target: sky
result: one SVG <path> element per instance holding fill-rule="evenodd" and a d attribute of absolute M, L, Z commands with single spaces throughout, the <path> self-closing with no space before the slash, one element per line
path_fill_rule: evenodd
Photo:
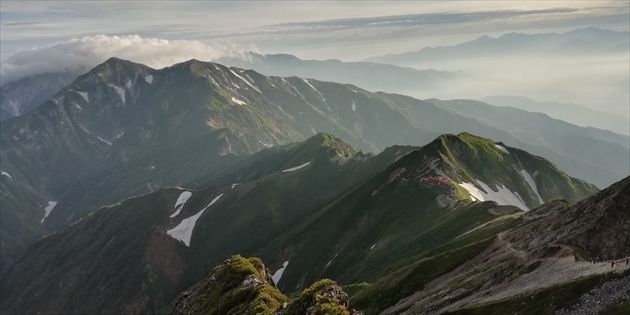
<path fill-rule="evenodd" d="M 188 1 L 80 1 L 4 1 L 0 2 L 0 52 L 2 61 L 19 51 L 52 44 L 70 39 L 93 35 L 138 35 L 142 37 L 172 40 L 193 40 L 213 46 L 228 46 L 268 53 L 291 53 L 303 58 L 357 60 L 376 55 L 399 52 L 467 40 L 483 35 L 490 35 L 514 31 L 527 32 L 562 31 L 585 26 L 595 26 L 618 30 L 628 29 L 629 1 L 358 1 L 218 1 L 214 2 Z"/>

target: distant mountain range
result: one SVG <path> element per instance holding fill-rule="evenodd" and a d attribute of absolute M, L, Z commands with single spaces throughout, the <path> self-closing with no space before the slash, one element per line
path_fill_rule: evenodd
<path fill-rule="evenodd" d="M 381 90 L 402 93 L 409 91 L 426 91 L 428 95 L 432 87 L 462 76 L 463 73 L 432 70 L 422 70 L 368 62 L 344 62 L 337 60 L 304 60 L 288 54 L 261 54 L 250 52 L 246 52 L 238 56 L 221 58 L 213 61 L 224 65 L 254 70 L 266 75 L 281 76 L 295 76 L 335 82 L 353 84 L 374 91 Z M 0 96 L 0 119 L 4 120 L 27 113 L 51 97 L 63 87 L 75 80 L 83 72 L 59 72 L 38 74 L 3 84 Z"/>
<path fill-rule="evenodd" d="M 253 154 L 267 148 L 304 140 L 320 132 L 335 134 L 360 151 L 377 153 L 395 144 L 424 145 L 441 134 L 468 132 L 495 139 L 510 147 L 520 147 L 549 159 L 573 175 L 603 186 L 628 174 L 627 149 L 622 141 L 605 141 L 592 134 L 591 129 L 582 128 L 523 111 L 504 110 L 481 103 L 462 102 L 476 106 L 461 106 L 435 100 L 423 101 L 401 95 L 369 92 L 355 86 L 293 77 L 268 77 L 252 71 L 193 60 L 159 70 L 119 59 L 113 58 L 78 78 L 36 109 L 24 115 L 2 122 L 0 138 L 0 195 L 3 206 L 1 228 L 2 270 L 12 264 L 32 242 L 46 233 L 60 229 L 101 207 L 135 195 L 147 194 L 163 187 L 183 186 L 200 190 L 232 173 Z M 522 192 L 521 197 L 527 207 L 533 207 L 531 192 Z M 301 166 L 305 161 L 296 161 L 286 168 Z M 528 118 L 537 123 L 536 128 L 528 124 Z"/>
<path fill-rule="evenodd" d="M 442 84 L 447 84 L 451 80 L 458 78 L 465 77 L 465 73 L 433 70 L 422 70 L 379 63 L 367 62 L 345 62 L 338 60 L 304 60 L 288 54 L 267 54 L 247 53 L 238 57 L 226 58 L 221 58 L 213 61 L 223 64 L 247 69 L 251 69 L 266 75 L 277 76 L 295 76 L 333 82 L 352 84 L 371 91 L 384 91 L 405 94 L 409 91 L 424 92 L 430 95 L 431 89 Z"/>
<path fill-rule="evenodd" d="M 72 82 L 81 73 L 43 73 L 3 84 L 0 88 L 0 121 L 21 115 L 31 111 L 46 101 L 62 88 Z"/>
<path fill-rule="evenodd" d="M 624 31 L 615 31 L 592 27 L 588 27 L 561 33 L 543 33 L 535 34 L 509 33 L 497 37 L 483 36 L 473 40 L 450 46 L 434 47 L 428 47 L 416 51 L 372 57 L 366 61 L 406 66 L 424 64 L 441 60 L 452 60 L 456 59 L 501 56 L 514 54 L 525 55 L 554 55 L 600 54 L 619 53 L 626 54 L 630 48 L 630 32 Z"/>
<path fill-rule="evenodd" d="M 560 119 L 573 124 L 586 127 L 591 126 L 601 129 L 610 130 L 616 133 L 626 135 L 630 135 L 630 118 L 605 112 L 601 112 L 578 104 L 551 102 L 544 102 L 521 96 L 487 96 L 482 100 L 493 105 L 518 108 L 527 111 L 544 113 L 554 118 Z M 606 139 L 615 138 L 615 135 L 603 132 L 603 130 L 593 129 L 593 133 L 601 133 L 602 139 Z"/>
<path fill-rule="evenodd" d="M 248 280 L 291 291 L 299 290 L 322 277 L 332 277 L 345 284 L 370 282 L 417 261 L 459 253 L 434 272 L 438 275 L 482 250 L 496 233 L 517 225 L 519 216 L 545 202 L 561 198 L 574 202 L 597 191 L 594 186 L 568 176 L 549 162 L 524 151 L 469 134 L 440 136 L 423 147 L 393 147 L 378 155 L 366 154 L 332 135 L 318 133 L 301 143 L 264 150 L 245 159 L 220 179 L 201 190 L 177 188 L 163 189 L 104 207 L 69 226 L 38 241 L 5 275 L 2 282 L 0 310 L 10 313 L 37 313 L 43 311 L 54 314 L 77 313 L 161 313 L 169 309 L 179 292 L 203 278 L 209 268 L 235 253 L 260 255 L 275 272 L 262 276 L 264 267 L 255 261 L 234 261 L 248 271 L 230 276 L 216 274 L 215 280 L 226 281 L 253 272 L 256 278 Z M 232 300 L 208 287 L 211 296 L 227 303 Z M 369 285 L 358 285 L 355 290 L 367 290 L 362 294 L 374 294 Z M 183 310 L 195 306 L 193 300 L 179 303 Z M 288 300 L 276 293 L 275 308 Z M 221 311 L 217 299 L 205 302 Z M 366 299 L 362 301 L 385 303 L 396 296 L 383 300 Z M 257 271 L 248 267 L 252 263 Z"/>
<path fill-rule="evenodd" d="M 578 71 L 580 64 L 575 65 L 579 80 L 593 80 L 581 99 L 573 99 L 578 93 L 571 93 L 571 88 L 563 85 L 567 80 L 558 77 L 558 87 L 550 88 L 550 95 L 545 94 L 546 84 L 535 89 L 541 94 L 529 95 L 528 90 L 520 91 L 520 87 L 528 85 L 528 81 L 518 81 L 518 67 L 507 61 L 502 67 L 515 71 L 504 75 L 511 75 L 516 81 L 506 87 L 500 81 L 485 86 L 481 83 L 496 79 L 483 76 L 487 74 L 484 70 L 465 68 L 472 59 L 488 60 L 514 58 L 518 61 L 525 56 L 533 56 L 542 60 L 547 57 L 562 57 L 564 53 L 568 61 L 573 56 L 601 56 L 604 61 L 610 53 L 621 53 L 622 58 L 614 58 L 615 62 L 623 63 L 623 57 L 628 50 L 628 32 L 619 32 L 595 28 L 585 28 L 562 33 L 525 34 L 511 33 L 494 38 L 485 36 L 478 39 L 451 46 L 427 48 L 415 52 L 371 58 L 369 62 L 347 62 L 336 60 L 306 60 L 287 54 L 262 54 L 247 52 L 230 57 L 224 57 L 212 61 L 229 66 L 254 70 L 266 75 L 279 76 L 295 76 L 335 82 L 353 84 L 371 91 L 382 91 L 419 97 L 480 98 L 490 95 L 520 92 L 529 97 L 544 99 L 571 99 L 577 103 L 605 107 L 612 112 L 621 113 L 627 100 L 627 79 L 618 74 L 602 79 L 599 74 L 606 75 L 607 71 L 596 72 Z M 28 112 L 48 99 L 62 87 L 69 84 L 82 73 L 61 72 L 36 75 L 2 85 L 0 97 L 0 119 L 5 119 Z M 582 126 L 590 126 L 629 135 L 627 113 L 622 116 L 602 113 L 578 105 L 556 102 L 539 103 L 535 101 L 522 99 L 490 98 L 485 100 L 496 105 L 510 106 L 536 112 L 544 112 L 552 117 Z M 479 91 L 474 88 L 476 83 L 485 87 Z M 610 80 L 610 85 L 597 86 L 606 80 Z M 432 70 L 441 68 L 455 71 Z M 605 93 L 600 93 L 604 89 L 610 89 Z M 553 61 L 552 65 L 563 62 Z"/>

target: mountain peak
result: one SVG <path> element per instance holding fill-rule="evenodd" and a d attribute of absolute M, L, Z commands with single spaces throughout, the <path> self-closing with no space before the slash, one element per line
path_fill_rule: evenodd
<path fill-rule="evenodd" d="M 616 31 L 607 29 L 600 28 L 595 26 L 590 26 L 588 27 L 580 28 L 576 29 L 566 32 L 566 34 L 594 34 L 592 35 L 612 34 L 621 33 Z"/>
<path fill-rule="evenodd" d="M 104 67 L 108 67 L 114 69 L 119 69 L 125 67 L 144 68 L 151 69 L 151 68 L 143 64 L 131 61 L 117 57 L 114 56 L 109 58 L 105 61 L 99 65 L 98 65 L 94 68 Z"/>
<path fill-rule="evenodd" d="M 407 181 L 424 180 L 430 184 L 437 180 L 444 187 L 448 186 L 450 191 L 457 194 L 459 198 L 482 201 L 494 201 L 499 204 L 516 206 L 524 210 L 533 208 L 548 200 L 564 197 L 574 202 L 598 190 L 594 186 L 570 177 L 550 162 L 521 150 L 507 147 L 501 143 L 468 133 L 445 134 L 438 137 L 433 141 L 417 150 L 410 152 L 393 165 L 390 178 L 403 178 Z"/>
<path fill-rule="evenodd" d="M 470 155 L 479 157 L 480 153 L 489 155 L 499 160 L 503 159 L 503 154 L 509 153 L 506 147 L 490 139 L 471 134 L 472 133 L 463 132 L 456 135 L 454 134 L 443 134 L 425 146 L 428 149 L 432 148 L 432 149 L 446 157 L 451 157 L 453 154 L 453 150 L 458 151 L 459 153 L 466 153 L 465 157 Z M 464 152 L 459 152 L 463 150 Z"/>
<path fill-rule="evenodd" d="M 343 157 L 351 157 L 361 152 L 361 151 L 337 137 L 331 134 L 325 133 L 319 133 L 312 136 L 303 142 L 305 146 L 316 146 L 320 148 L 326 148 L 333 152 L 337 155 Z"/>
<path fill-rule="evenodd" d="M 111 77 L 120 79 L 125 78 L 134 77 L 139 74 L 148 73 L 155 71 L 154 69 L 142 64 L 115 57 L 110 57 L 109 59 L 93 68 L 85 75 L 81 76 L 78 80 L 86 77 L 90 79 L 94 77 L 94 75 L 98 76 L 102 78 L 107 78 Z"/>
<path fill-rule="evenodd" d="M 400 167 L 417 169 L 422 170 L 420 176 L 431 175 L 445 176 L 456 183 L 481 181 L 491 183 L 499 181 L 500 174 L 513 172 L 512 160 L 517 157 L 511 157 L 507 148 L 491 140 L 468 133 L 444 134 L 417 150 L 411 152 L 399 160 Z"/>
<path fill-rule="evenodd" d="M 131 63 L 130 61 L 117 57 L 113 56 L 109 58 L 102 64 L 109 64 L 126 63 Z"/>
<path fill-rule="evenodd" d="M 175 69 L 185 69 L 190 71 L 193 73 L 203 73 L 202 69 L 206 69 L 208 66 L 209 62 L 204 62 L 194 58 L 178 63 L 175 64 L 168 68 Z"/>
<path fill-rule="evenodd" d="M 202 66 L 204 67 L 208 65 L 209 64 L 213 64 L 210 62 L 202 61 L 195 58 L 192 58 L 190 59 L 180 63 L 175 64 L 175 66 L 179 65 L 182 66 L 191 67 L 198 66 Z"/>

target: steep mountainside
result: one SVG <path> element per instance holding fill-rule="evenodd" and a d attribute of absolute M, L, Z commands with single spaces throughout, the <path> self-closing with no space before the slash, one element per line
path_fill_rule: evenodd
<path fill-rule="evenodd" d="M 181 185 L 210 179 L 239 159 L 234 156 L 245 156 L 271 146 L 302 140 L 320 131 L 336 133 L 363 150 L 377 151 L 395 143 L 418 144 L 427 142 L 445 128 L 433 128 L 437 120 L 446 119 L 456 125 L 482 131 L 489 129 L 473 120 L 454 115 L 422 101 L 371 93 L 353 86 L 296 78 L 265 77 L 255 72 L 192 60 L 159 71 L 113 57 L 79 78 L 33 112 L 7 121 L 1 125 L 0 144 L 1 171 L 7 175 L 0 192 L 3 204 L 1 270 L 18 256 L 21 249 L 43 233 L 63 226 L 100 206 L 133 195 L 146 193 L 160 187 Z M 435 116 L 430 125 L 408 119 L 396 108 L 415 105 L 425 117 Z"/>
<path fill-rule="evenodd" d="M 576 200 L 595 191 L 595 187 L 569 177 L 555 168 L 551 163 L 522 151 L 467 134 L 442 136 L 423 148 L 393 147 L 376 156 L 366 155 L 333 136 L 321 134 L 295 145 L 264 150 L 241 161 L 233 173 L 220 176 L 217 184 L 203 190 L 165 189 L 103 208 L 69 226 L 40 240 L 3 276 L 1 311 L 12 313 L 36 313 L 43 310 L 52 313 L 91 313 L 97 311 L 112 313 L 140 313 L 164 311 L 179 292 L 203 278 L 208 269 L 231 255 L 260 253 L 274 266 L 274 282 L 291 291 L 300 290 L 325 275 L 337 276 L 344 283 L 369 281 L 423 257 L 432 257 L 463 247 L 470 256 L 481 250 L 491 236 L 513 225 L 519 214 L 543 201 L 558 198 Z"/>
<path fill-rule="evenodd" d="M 412 148 L 398 147 L 375 156 L 364 154 L 333 136 L 320 134 L 298 144 L 267 149 L 243 160 L 234 173 L 221 175 L 220 184 L 202 190 L 162 189 L 148 195 L 127 199 L 117 204 L 103 208 L 73 224 L 63 231 L 49 235 L 30 248 L 26 255 L 3 276 L 2 300 L 7 302 L 0 307 L 5 312 L 31 313 L 45 310 L 52 313 L 92 313 L 98 311 L 110 313 L 138 313 L 158 311 L 166 307 L 176 293 L 200 279 L 208 269 L 226 257 L 239 252 L 251 252 L 263 246 L 336 196 L 383 169 L 399 156 L 407 152 Z M 64 288 L 48 298 L 42 298 L 41 294 L 63 283 Z M 79 248 L 81 255 L 73 254 Z"/>
<path fill-rule="evenodd" d="M 279 267 L 288 262 L 279 287 L 294 290 L 320 277 L 329 277 L 345 283 L 372 281 L 383 275 L 394 266 L 415 257 L 431 257 L 455 248 L 469 246 L 510 225 L 520 211 L 534 208 L 543 202 L 561 198 L 574 202 L 596 191 L 595 187 L 568 176 L 546 160 L 531 155 L 523 151 L 468 134 L 442 136 L 418 150 L 412 151 L 382 172 L 320 210 L 311 220 L 303 223 L 259 251 L 259 255 L 273 266 Z M 495 202 L 470 203 L 475 200 Z M 485 224 L 489 224 L 488 229 L 481 229 Z"/>
<path fill-rule="evenodd" d="M 467 314 L 498 314 L 511 313 L 517 308 L 526 313 L 542 312 L 549 313 L 563 309 L 571 310 L 574 304 L 583 303 L 584 313 L 593 313 L 625 303 L 626 309 L 630 301 L 628 294 L 629 286 L 618 286 L 622 283 L 628 283 L 630 274 L 623 258 L 630 257 L 630 176 L 600 192 L 573 205 L 560 201 L 548 203 L 526 214 L 518 227 L 501 234 L 483 251 L 452 271 L 428 283 L 424 287 L 385 311 L 384 314 L 432 314 L 444 312 Z M 618 287 L 620 291 L 610 292 L 611 296 L 596 303 L 584 303 L 583 298 L 607 286 Z"/>

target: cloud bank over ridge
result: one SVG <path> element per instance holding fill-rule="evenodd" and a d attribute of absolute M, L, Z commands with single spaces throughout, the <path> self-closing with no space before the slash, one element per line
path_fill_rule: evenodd
<path fill-rule="evenodd" d="M 222 57 L 239 55 L 246 50 L 227 45 L 217 46 L 211 46 L 194 40 L 170 40 L 154 38 L 147 38 L 136 35 L 94 35 L 62 41 L 49 45 L 21 51 L 15 54 L 2 63 L 1 72 L 2 83 L 13 81 L 28 76 L 41 73 L 56 72 L 79 72 L 84 71 L 104 61 L 113 56 L 145 64 L 151 67 L 160 68 L 168 66 L 194 58 L 200 60 L 209 61 Z"/>

